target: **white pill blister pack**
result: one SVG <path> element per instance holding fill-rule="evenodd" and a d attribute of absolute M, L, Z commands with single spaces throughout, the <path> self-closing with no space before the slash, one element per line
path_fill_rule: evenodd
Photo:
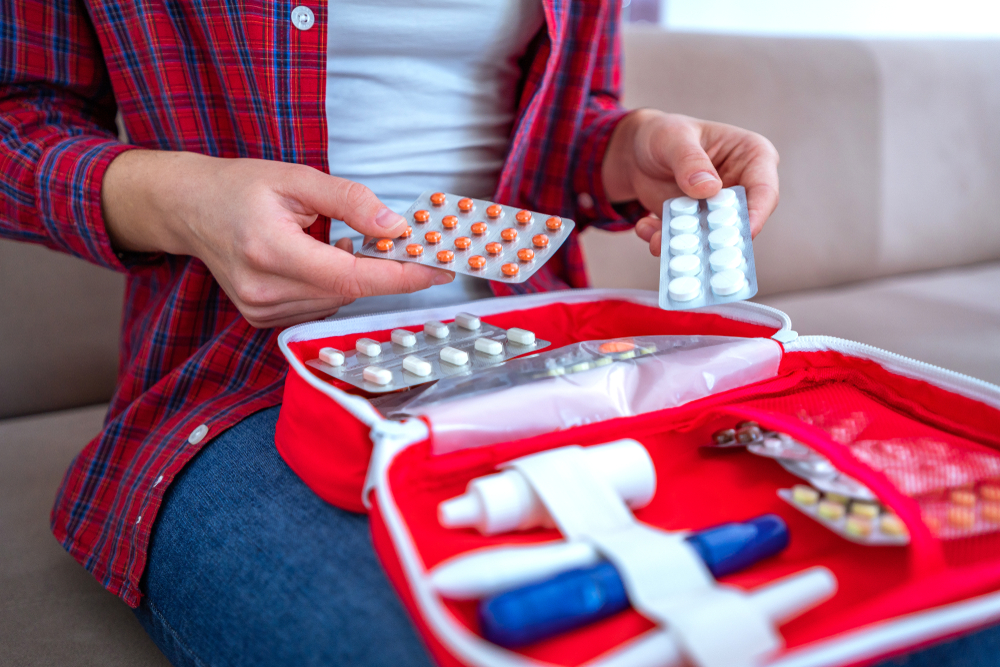
<path fill-rule="evenodd" d="M 363 245 L 360 253 L 365 256 L 418 263 L 495 281 L 517 283 L 525 282 L 546 262 L 569 237 L 576 224 L 572 220 L 471 198 L 446 193 L 429 191 L 422 194 L 405 213 L 409 228 L 401 237 L 394 239 L 382 238 L 372 239 Z"/>
<path fill-rule="evenodd" d="M 515 356 L 536 352 L 549 346 L 550 342 L 536 338 L 533 332 L 518 328 L 504 329 L 481 322 L 475 315 L 460 312 L 452 323 L 426 322 L 422 331 L 392 330 L 389 341 L 380 342 L 369 338 L 358 339 L 353 350 L 339 350 L 327 347 L 320 350 L 318 358 L 306 361 L 306 365 L 337 379 L 372 393 L 390 392 L 432 382 L 445 377 L 469 374 L 477 370 L 498 365 Z"/>
<path fill-rule="evenodd" d="M 663 225 L 660 265 L 659 306 L 667 310 L 683 310 L 749 299 L 757 293 L 757 282 L 745 190 L 741 185 L 722 189 L 718 194 L 706 200 L 695 200 L 685 196 L 665 201 L 662 215 Z"/>

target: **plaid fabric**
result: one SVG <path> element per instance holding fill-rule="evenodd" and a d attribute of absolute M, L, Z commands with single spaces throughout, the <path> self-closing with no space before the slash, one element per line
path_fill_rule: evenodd
<path fill-rule="evenodd" d="M 55 536 L 103 585 L 136 607 L 150 532 L 166 488 L 185 464 L 214 436 L 254 412 L 280 403 L 286 365 L 276 346 L 276 332 L 249 327 L 200 260 L 178 256 L 121 256 L 112 251 L 101 216 L 100 187 L 107 164 L 129 147 L 192 151 L 222 157 L 250 157 L 301 163 L 326 171 L 325 114 L 326 4 L 312 4 L 317 23 L 308 31 L 297 30 L 290 21 L 293 3 L 262 0 L 201 3 L 187 0 L 136 0 L 126 3 L 73 0 L 8 0 L 0 4 L 0 235 L 41 244 L 128 274 L 119 382 L 103 432 L 82 451 L 67 473 L 50 519 Z M 514 135 L 495 199 L 573 218 L 584 224 L 627 224 L 603 196 L 599 166 L 611 132 L 624 113 L 617 105 L 619 82 L 618 5 L 615 0 L 544 0 L 547 29 L 537 37 L 527 58 Z M 579 244 L 572 238 L 561 253 L 519 291 L 552 290 L 587 285 Z M 118 142 L 113 121 L 117 104 L 132 145 Z M 325 240 L 329 222 L 321 219 L 307 233 Z M 578 210 L 578 192 L 591 195 L 594 207 Z M 496 286 L 498 295 L 515 291 L 507 286 Z M 196 437 L 203 424 L 208 436 Z"/>

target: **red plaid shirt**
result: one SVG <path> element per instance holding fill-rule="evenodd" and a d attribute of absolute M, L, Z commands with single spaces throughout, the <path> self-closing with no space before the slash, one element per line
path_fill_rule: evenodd
<path fill-rule="evenodd" d="M 327 172 L 325 112 L 327 12 L 325 2 L 304 0 L 317 17 L 312 29 L 298 30 L 291 22 L 293 3 L 264 0 L 224 3 L 192 0 L 115 2 L 84 0 L 3 0 L 0 9 L 0 236 L 47 245 L 127 275 L 119 383 L 102 433 L 83 450 L 67 472 L 50 519 L 55 536 L 103 585 L 135 607 L 152 527 L 166 488 L 187 462 L 213 437 L 252 413 L 280 403 L 286 365 L 276 345 L 276 331 L 251 328 L 200 260 L 184 256 L 126 256 L 112 250 L 102 219 L 100 193 L 103 174 L 117 154 L 134 147 L 303 163 Z M 599 168 L 610 134 L 624 113 L 618 106 L 619 77 L 618 4 L 615 0 L 544 0 L 546 25 L 526 55 L 515 128 L 495 200 L 573 218 L 582 224 L 625 225 L 603 194 Z M 586 276 L 577 239 L 573 240 L 519 292 L 585 286 Z M 113 119 L 118 108 L 131 144 L 118 142 Z M 329 223 L 321 219 L 307 233 L 325 241 Z M 497 294 L 510 294 L 513 288 L 497 284 Z"/>

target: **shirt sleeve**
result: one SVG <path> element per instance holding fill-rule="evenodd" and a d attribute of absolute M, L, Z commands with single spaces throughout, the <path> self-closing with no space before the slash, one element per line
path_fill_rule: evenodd
<path fill-rule="evenodd" d="M 37 243 L 121 272 L 124 267 L 112 248 L 104 224 L 101 207 L 101 185 L 105 171 L 113 158 L 132 147 L 117 141 L 114 120 L 116 110 L 107 70 L 86 10 L 74 0 L 8 0 L 0 4 L 0 96 L 0 237 Z"/>

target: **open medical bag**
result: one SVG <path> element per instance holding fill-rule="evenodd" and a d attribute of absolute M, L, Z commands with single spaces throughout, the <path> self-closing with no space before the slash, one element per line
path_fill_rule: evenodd
<path fill-rule="evenodd" d="M 1000 478 L 1000 387 L 861 344 L 827 337 L 796 336 L 786 315 L 768 307 L 740 302 L 694 311 L 661 311 L 655 293 L 626 290 L 580 290 L 478 301 L 455 308 L 408 311 L 305 324 L 285 330 L 278 340 L 291 365 L 275 442 L 285 461 L 322 498 L 343 508 L 370 513 L 374 549 L 436 661 L 442 665 L 523 666 L 528 665 L 593 666 L 697 664 L 853 665 L 907 651 L 1000 621 L 1000 527 L 977 518 L 958 533 L 931 511 L 954 491 L 967 492 Z M 485 536 L 473 528 L 445 529 L 438 519 L 439 503 L 463 494 L 471 480 L 576 444 L 584 448 L 624 438 L 641 442 L 655 467 L 656 491 L 651 501 L 633 513 L 640 532 L 691 531 L 772 512 L 787 523 L 791 542 L 783 552 L 686 595 L 665 590 L 685 567 L 656 536 L 640 535 L 632 552 L 653 554 L 642 567 L 658 570 L 651 582 L 627 580 L 632 607 L 598 622 L 516 649 L 503 648 L 482 638 L 474 601 L 447 599 L 432 584 L 430 571 L 450 559 L 492 546 L 552 543 L 565 537 L 553 524 Z M 558 348 L 583 341 L 667 335 L 740 338 L 775 348 L 775 365 L 765 380 L 712 390 L 713 377 L 706 377 L 707 396 L 672 407 L 602 420 L 580 420 L 546 432 L 446 446 L 432 416 L 388 419 L 372 404 L 381 401 L 306 365 L 325 346 L 348 350 L 362 337 L 385 342 L 395 328 L 420 329 L 427 320 L 450 321 L 461 309 L 496 327 L 529 329 Z M 802 482 L 784 468 L 741 447 L 711 448 L 713 434 L 748 420 L 806 445 L 869 490 L 906 525 L 908 545 L 872 546 L 849 541 L 781 499 L 777 492 Z M 751 593 L 819 565 L 836 577 L 836 593 L 784 623 L 763 620 L 746 604 Z M 479 413 L 516 426 L 523 418 L 517 409 L 486 394 L 475 405 Z M 564 534 L 602 517 L 555 517 Z M 603 511 L 584 486 L 579 501 Z M 664 605 L 631 598 L 667 596 Z"/>

